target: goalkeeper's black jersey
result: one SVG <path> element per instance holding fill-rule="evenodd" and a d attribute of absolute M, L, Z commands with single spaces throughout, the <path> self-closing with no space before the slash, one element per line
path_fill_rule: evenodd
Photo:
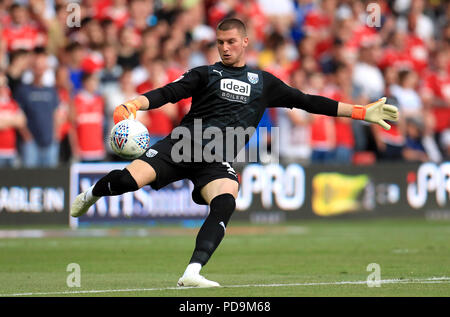
<path fill-rule="evenodd" d="M 246 66 L 240 67 L 230 67 L 219 62 L 212 65 L 196 67 L 183 74 L 180 78 L 165 86 L 148 92 L 144 94 L 148 99 L 152 110 L 170 102 L 175 103 L 182 99 L 192 97 L 192 104 L 190 110 L 184 117 L 179 126 L 189 129 L 194 137 L 194 129 L 200 125 L 202 133 L 210 126 L 223 132 L 223 152 L 226 153 L 226 143 L 225 136 L 229 133 L 235 131 L 249 131 L 256 128 L 266 108 L 275 107 L 299 108 L 309 112 L 333 116 L 337 116 L 337 102 L 324 97 L 305 94 L 298 90 L 287 85 L 279 79 L 268 72 Z M 199 134 L 197 133 L 194 141 L 204 146 L 211 141 L 211 135 L 198 139 Z M 248 140 L 249 135 L 245 134 L 246 138 L 244 143 L 234 149 L 235 155 Z M 174 141 L 179 140 L 172 137 Z M 170 134 L 167 138 L 171 138 Z"/>

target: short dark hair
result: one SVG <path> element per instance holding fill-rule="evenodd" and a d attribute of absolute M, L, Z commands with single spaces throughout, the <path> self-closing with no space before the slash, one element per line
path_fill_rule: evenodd
<path fill-rule="evenodd" d="M 25 55 L 30 54 L 30 51 L 23 49 L 18 49 L 11 52 L 10 51 L 9 59 L 10 64 L 18 58 Z"/>
<path fill-rule="evenodd" d="M 94 72 L 91 72 L 86 71 L 82 72 L 81 82 L 84 84 L 87 80 L 90 80 L 92 78 L 96 78 L 97 76 L 98 75 Z"/>
<path fill-rule="evenodd" d="M 216 29 L 217 30 L 225 31 L 233 29 L 237 29 L 242 35 L 247 36 L 246 26 L 245 25 L 240 19 L 234 18 L 226 18 L 219 23 Z"/>
<path fill-rule="evenodd" d="M 46 49 L 45 48 L 41 46 L 38 46 L 33 49 L 33 53 L 36 55 L 47 55 Z"/>
<path fill-rule="evenodd" d="M 83 46 L 78 42 L 74 41 L 69 43 L 68 43 L 65 48 L 65 50 L 67 53 L 71 53 L 76 50 L 79 49 L 83 49 Z"/>
<path fill-rule="evenodd" d="M 403 69 L 401 69 L 398 73 L 398 79 L 400 84 L 403 84 L 406 79 L 411 72 L 411 70 L 407 68 Z"/>

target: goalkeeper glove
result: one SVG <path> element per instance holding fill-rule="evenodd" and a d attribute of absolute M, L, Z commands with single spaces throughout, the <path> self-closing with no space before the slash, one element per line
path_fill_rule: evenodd
<path fill-rule="evenodd" d="M 140 103 L 136 100 L 130 100 L 116 107 L 114 111 L 113 116 L 114 124 L 116 124 L 121 121 L 127 119 L 135 119 L 136 117 L 136 112 L 141 108 Z"/>
<path fill-rule="evenodd" d="M 385 104 L 386 100 L 386 96 L 377 101 L 367 105 L 363 106 L 359 105 L 355 105 L 353 108 L 351 117 L 354 119 L 367 121 L 367 122 L 379 124 L 381 126 L 386 130 L 390 130 L 391 126 L 384 120 L 397 121 L 399 117 L 399 113 L 397 108 L 393 105 Z"/>

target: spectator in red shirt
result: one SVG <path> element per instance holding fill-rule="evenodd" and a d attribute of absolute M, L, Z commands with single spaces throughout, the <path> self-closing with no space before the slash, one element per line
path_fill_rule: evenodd
<path fill-rule="evenodd" d="M 395 67 L 398 69 L 410 69 L 414 70 L 420 74 L 425 70 L 428 64 L 428 51 L 423 41 L 418 37 L 401 30 L 397 29 L 388 40 L 389 45 L 383 50 L 381 58 L 378 62 L 378 66 L 382 69 L 389 66 Z"/>
<path fill-rule="evenodd" d="M 447 155 L 450 144 L 450 74 L 449 70 L 450 66 L 450 48 L 441 47 L 436 53 L 432 60 L 432 67 L 424 77 L 421 83 L 420 94 L 428 114 L 426 123 L 433 126 L 433 131 L 443 154 Z"/>
<path fill-rule="evenodd" d="M 352 127 L 352 120 L 348 118 L 338 117 L 335 120 L 336 141 L 335 158 L 335 162 L 341 164 L 351 164 L 354 150 L 355 142 Z M 336 84 L 336 90 L 334 94 L 330 96 L 349 103 L 355 103 L 353 97 L 356 95 L 352 85 L 351 76 L 351 69 L 347 66 L 338 64 L 336 72 L 334 75 L 334 80 Z"/>
<path fill-rule="evenodd" d="M 336 141 L 336 132 L 333 118 L 321 115 L 312 115 L 311 132 L 311 149 L 312 147 L 311 160 L 312 163 L 328 163 L 334 160 Z M 318 94 L 323 95 L 325 84 L 325 76 L 320 73 L 314 73 L 309 79 L 310 87 L 304 90 L 309 94 Z"/>
<path fill-rule="evenodd" d="M 5 167 L 12 167 L 17 163 L 18 155 L 16 145 L 16 129 L 26 127 L 26 117 L 17 104 L 11 97 L 11 93 L 9 88 L 7 85 L 7 78 L 4 73 L 0 71 L 0 168 Z"/>
<path fill-rule="evenodd" d="M 115 25 L 119 28 L 123 27 L 128 20 L 130 15 L 129 10 L 127 6 L 127 0 L 113 0 L 112 5 L 105 8 L 103 14 L 103 19 L 109 19 L 113 21 Z"/>
<path fill-rule="evenodd" d="M 59 159 L 61 163 L 69 163 L 72 156 L 72 147 L 70 136 L 71 125 L 70 118 L 70 107 L 72 91 L 72 86 L 68 67 L 64 65 L 60 65 L 56 70 L 55 75 L 55 82 L 60 102 L 55 112 L 55 133 L 56 139 L 59 143 Z"/>
<path fill-rule="evenodd" d="M 153 1 L 139 0 L 131 0 L 129 3 L 129 15 L 130 13 L 129 21 L 129 25 L 131 25 L 138 34 L 139 34 L 154 22 L 152 20 L 154 8 L 153 7 Z"/>
<path fill-rule="evenodd" d="M 17 3 L 15 3 L 10 7 L 11 23 L 4 28 L 2 34 L 2 38 L 5 39 L 9 51 L 21 49 L 31 50 L 39 46 L 44 46 L 45 38 L 36 22 L 31 19 L 28 7 Z"/>
<path fill-rule="evenodd" d="M 438 51 L 432 60 L 433 68 L 428 71 L 421 82 L 420 95 L 423 101 L 425 108 L 430 110 L 433 114 L 434 120 L 434 130 L 437 134 L 441 134 L 444 130 L 449 129 L 450 125 L 450 74 L 448 69 L 450 66 L 450 48 L 448 49 L 442 49 Z"/>
<path fill-rule="evenodd" d="M 72 124 L 74 129 L 73 134 L 75 149 L 75 153 L 78 159 L 82 161 L 102 161 L 106 156 L 104 140 L 104 99 L 97 93 L 99 82 L 98 75 L 90 73 L 84 73 L 82 80 L 82 90 L 75 95 L 72 107 Z"/>

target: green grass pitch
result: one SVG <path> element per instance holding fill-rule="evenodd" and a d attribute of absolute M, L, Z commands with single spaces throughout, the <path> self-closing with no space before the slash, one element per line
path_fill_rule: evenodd
<path fill-rule="evenodd" d="M 112 236 L 27 238 L 10 238 L 0 239 L 0 296 L 106 296 L 197 297 L 293 297 L 326 296 L 450 296 L 450 222 L 434 222 L 418 219 L 409 220 L 312 221 L 292 222 L 280 225 L 250 225 L 230 222 L 226 237 L 202 272 L 205 277 L 219 282 L 223 287 L 212 289 L 176 289 L 176 282 L 183 272 L 193 249 L 197 229 L 169 228 L 146 228 L 144 236 L 124 234 L 123 229 L 117 229 Z M 66 271 L 68 263 L 78 263 L 81 269 L 80 277 L 81 287 L 68 287 L 66 281 L 71 272 Z M 380 287 L 369 287 L 365 282 L 372 271 L 367 271 L 367 266 L 371 263 L 379 264 L 381 283 Z M 91 229 L 79 229 L 83 232 Z"/>

